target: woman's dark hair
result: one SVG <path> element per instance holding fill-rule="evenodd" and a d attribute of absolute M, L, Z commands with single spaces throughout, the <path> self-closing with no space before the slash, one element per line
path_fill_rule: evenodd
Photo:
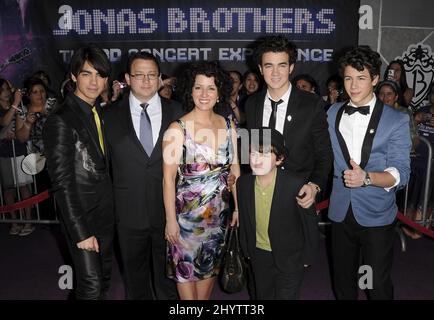
<path fill-rule="evenodd" d="M 332 75 L 326 80 L 326 87 L 328 87 L 331 82 L 332 82 L 336 83 L 337 87 L 336 89 L 338 90 L 338 91 L 343 89 L 343 81 L 342 77 L 336 74 Z"/>
<path fill-rule="evenodd" d="M 39 78 L 34 76 L 32 76 L 24 80 L 23 85 L 26 91 L 26 95 L 23 96 L 23 102 L 26 106 L 27 105 L 30 103 L 30 97 L 29 99 L 32 90 L 34 86 L 39 85 L 43 87 L 47 95 L 47 88 L 45 84 L 42 79 Z"/>
<path fill-rule="evenodd" d="M 396 95 L 399 95 L 399 88 L 397 84 L 393 81 L 386 80 L 379 83 L 378 84 L 376 90 L 377 94 L 378 94 L 383 86 L 389 86 Z"/>
<path fill-rule="evenodd" d="M 39 77 L 32 76 L 32 77 L 25 79 L 23 83 L 24 87 L 29 95 L 30 95 L 32 88 L 37 85 L 41 85 L 47 92 L 47 88 L 45 84 L 42 79 L 38 78 Z"/>
<path fill-rule="evenodd" d="M 214 77 L 214 81 L 218 91 L 218 101 L 214 107 L 214 111 L 227 108 L 229 104 L 230 95 L 232 88 L 230 76 L 226 71 L 222 69 L 217 61 L 201 61 L 190 64 L 192 65 L 186 70 L 181 78 L 180 85 L 181 99 L 184 109 L 188 112 L 194 109 L 195 106 L 192 95 L 193 86 L 194 86 L 197 75 L 203 75 L 207 77 Z"/>
<path fill-rule="evenodd" d="M 3 89 L 2 88 L 4 84 L 5 82 L 10 89 L 10 86 L 7 80 L 3 78 L 0 78 L 0 93 L 1 93 Z"/>
<path fill-rule="evenodd" d="M 345 67 L 350 66 L 360 72 L 366 68 L 369 72 L 371 79 L 380 74 L 380 70 L 382 62 L 378 53 L 374 51 L 368 46 L 359 46 L 347 52 L 344 56 L 340 58 L 339 63 L 340 72 L 343 78 L 344 74 Z"/>
<path fill-rule="evenodd" d="M 258 90 L 256 91 L 260 91 L 262 87 L 262 78 L 257 71 L 249 70 L 247 70 L 243 75 L 243 88 L 245 88 L 245 83 L 248 76 L 251 75 L 255 76 L 256 80 L 258 83 Z"/>
<path fill-rule="evenodd" d="M 395 94 L 396 95 L 398 96 L 397 102 L 399 106 L 404 106 L 405 104 L 403 95 L 397 83 L 393 81 L 387 80 L 383 81 L 381 81 L 377 86 L 375 91 L 376 91 L 377 96 L 378 96 L 382 87 L 386 86 L 390 87 Z"/>
<path fill-rule="evenodd" d="M 109 61 L 105 52 L 101 49 L 95 45 L 92 44 L 84 47 L 81 47 L 75 51 L 71 59 L 70 67 L 70 71 L 76 78 L 80 72 L 81 72 L 86 61 L 96 70 L 97 70 L 101 77 L 106 78 L 110 76 L 111 70 L 111 65 Z"/>
<path fill-rule="evenodd" d="M 35 72 L 32 76 L 33 77 L 40 78 L 42 81 L 42 78 L 45 78 L 47 80 L 48 86 L 51 86 L 51 80 L 48 74 L 48 73 L 43 70 L 39 70 Z"/>
<path fill-rule="evenodd" d="M 289 64 L 291 65 L 296 62 L 296 48 L 295 44 L 290 41 L 285 37 L 281 35 L 277 36 L 272 36 L 264 38 L 263 41 L 260 42 L 255 51 L 254 57 L 257 65 L 262 65 L 262 58 L 264 53 L 271 52 L 277 53 L 280 52 L 286 52 L 289 57 Z"/>
<path fill-rule="evenodd" d="M 398 85 L 399 85 L 400 89 L 402 94 L 407 90 L 408 86 L 406 78 L 406 73 L 404 65 L 402 61 L 400 60 L 394 60 L 390 62 L 386 69 L 384 74 L 383 79 L 386 80 L 388 79 L 388 75 L 390 68 L 392 64 L 398 64 L 401 70 L 401 74 Z"/>
<path fill-rule="evenodd" d="M 311 75 L 307 74 L 300 74 L 296 76 L 293 79 L 292 83 L 295 85 L 296 85 L 297 81 L 302 80 L 303 80 L 309 83 L 313 89 L 315 93 L 319 95 L 319 88 L 317 82 Z"/>

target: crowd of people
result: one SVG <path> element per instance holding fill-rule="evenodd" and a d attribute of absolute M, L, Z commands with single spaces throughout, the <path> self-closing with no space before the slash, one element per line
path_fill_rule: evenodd
<path fill-rule="evenodd" d="M 76 283 L 75 294 L 78 299 L 105 299 L 110 285 L 114 240 L 119 242 L 127 299 L 209 299 L 221 266 L 226 232 L 229 226 L 239 227 L 242 251 L 251 265 L 248 288 L 251 299 L 299 299 L 305 268 L 314 263 L 319 240 L 318 219 L 314 205 L 320 199 L 330 196 L 331 244 L 334 290 L 337 299 L 358 299 L 358 269 L 361 263 L 373 268 L 373 287 L 367 291 L 370 299 L 394 299 L 391 275 L 397 210 L 396 193 L 409 183 L 411 215 L 415 220 L 423 201 L 421 189 L 425 182 L 427 149 L 418 137 L 423 136 L 434 146 L 434 92 L 432 84 L 428 104 L 413 113 L 409 106 L 413 93 L 406 83 L 402 63 L 394 60 L 387 68 L 384 80 L 380 80 L 381 62 L 379 54 L 364 45 L 351 49 L 339 59 L 339 75 L 332 75 L 326 82 L 327 93 L 321 97 L 318 83 L 311 75 L 302 74 L 292 78 L 296 60 L 296 46 L 283 36 L 264 38 L 255 50 L 256 69 L 241 74 L 238 70 L 224 70 L 217 61 L 195 61 L 177 78 L 162 74 L 158 59 L 147 52 L 131 53 L 124 75 L 110 84 L 111 65 L 101 48 L 91 45 L 76 50 L 71 60 L 69 79 L 62 84 L 62 95 L 56 95 L 50 88 L 49 76 L 42 72 L 34 73 L 25 83 L 26 92 L 15 90 L 7 80 L 0 78 L 0 146 L 1 184 L 6 204 L 16 202 L 17 187 L 21 198 L 30 197 L 32 177 L 22 172 L 20 162 L 29 153 L 44 154 L 47 167 L 37 175 L 40 190 L 50 188 L 59 206 L 59 217 L 74 265 Z M 33 225 L 12 223 L 10 235 L 29 235 L 34 229 Z M 25 220 L 32 220 L 31 207 L 25 209 Z M 434 197 L 431 187 L 429 199 L 431 213 Z M 406 229 L 407 234 L 416 238 L 414 231 Z"/>

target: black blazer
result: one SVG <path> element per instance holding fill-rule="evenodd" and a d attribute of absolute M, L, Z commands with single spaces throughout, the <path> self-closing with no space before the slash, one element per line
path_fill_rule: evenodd
<path fill-rule="evenodd" d="M 93 115 L 84 113 L 71 93 L 62 104 L 57 106 L 49 116 L 44 126 L 43 135 L 44 148 L 47 161 L 47 168 L 53 187 L 52 189 L 59 205 L 61 214 L 60 218 L 71 241 L 76 243 L 86 239 L 113 225 L 114 219 L 112 204 L 112 191 L 107 158 L 103 153 L 100 147 L 96 127 L 92 126 Z M 98 113 L 102 111 L 97 107 Z M 105 129 L 102 123 L 103 133 Z"/>
<path fill-rule="evenodd" d="M 319 96 L 300 90 L 294 86 L 292 86 L 291 92 L 287 109 L 283 133 L 285 140 L 285 144 L 289 151 L 289 157 L 285 160 L 284 167 L 298 173 L 302 174 L 305 178 L 305 182 L 310 181 L 318 184 L 324 191 L 333 163 L 333 156 L 326 117 L 323 102 Z M 258 128 L 262 127 L 263 110 L 266 90 L 252 95 L 247 101 L 245 108 L 246 114 L 247 128 Z M 288 121 L 288 116 L 291 116 L 291 121 Z"/>
<path fill-rule="evenodd" d="M 273 256 L 277 267 L 284 272 L 291 272 L 298 271 L 303 268 L 303 264 L 312 264 L 318 248 L 319 240 L 318 219 L 314 207 L 307 209 L 301 208 L 297 203 L 295 198 L 299 190 L 304 183 L 304 179 L 298 174 L 293 173 L 287 170 L 278 169 L 276 179 L 271 208 L 268 232 Z M 255 257 L 256 239 L 255 182 L 256 176 L 250 173 L 240 177 L 237 181 L 237 197 L 239 214 L 240 236 L 240 241 L 243 252 L 254 261 Z"/>
<path fill-rule="evenodd" d="M 151 227 L 164 227 L 165 219 L 162 190 L 162 141 L 163 135 L 170 123 L 182 116 L 183 112 L 178 102 L 161 98 L 162 112 L 162 121 L 159 136 L 150 158 L 145 151 L 135 133 L 132 121 L 129 103 L 129 96 L 127 95 L 116 104 L 110 106 L 104 113 L 104 118 L 110 155 L 111 170 L 115 203 L 115 212 L 117 223 L 125 227 L 140 229 Z"/>

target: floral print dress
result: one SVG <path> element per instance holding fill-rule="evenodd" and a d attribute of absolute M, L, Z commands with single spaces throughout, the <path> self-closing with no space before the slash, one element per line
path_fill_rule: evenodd
<path fill-rule="evenodd" d="M 209 278 L 218 274 L 225 234 L 228 209 L 228 201 L 227 180 L 233 156 L 233 149 L 230 131 L 230 123 L 227 119 L 227 134 L 226 141 L 219 146 L 217 156 L 212 147 L 196 142 L 187 132 L 183 121 L 177 120 L 184 131 L 183 160 L 178 169 L 178 180 L 176 190 L 176 214 L 178 223 L 180 227 L 180 238 L 177 244 L 167 244 L 167 276 L 180 283 L 185 282 L 197 281 Z"/>

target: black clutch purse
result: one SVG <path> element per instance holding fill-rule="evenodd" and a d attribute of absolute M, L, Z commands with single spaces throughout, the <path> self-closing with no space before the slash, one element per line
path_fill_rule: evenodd
<path fill-rule="evenodd" d="M 228 226 L 229 230 L 229 236 L 223 253 L 223 257 L 220 275 L 220 283 L 223 290 L 229 293 L 234 293 L 243 290 L 246 284 L 246 266 L 244 258 L 240 249 L 238 234 L 238 227 L 234 226 Z"/>

